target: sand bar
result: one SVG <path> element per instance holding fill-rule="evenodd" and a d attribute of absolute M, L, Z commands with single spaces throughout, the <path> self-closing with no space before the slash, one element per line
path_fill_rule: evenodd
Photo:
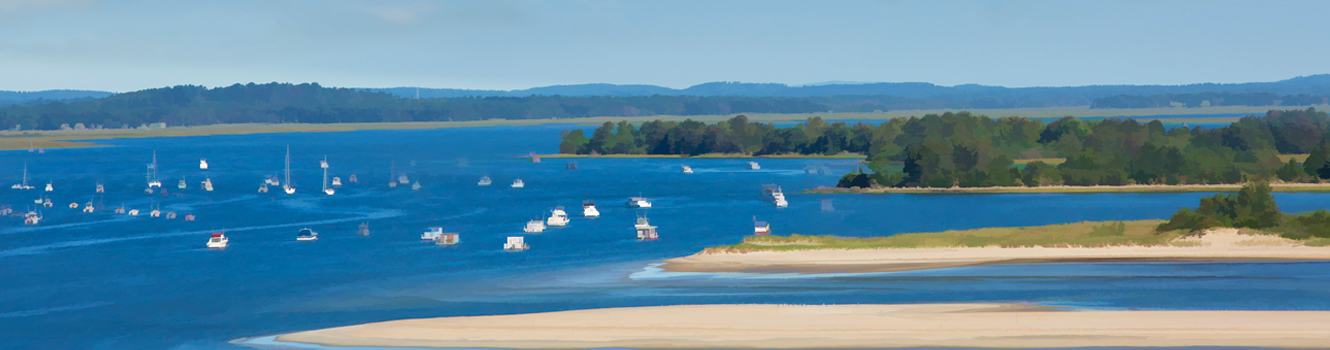
<path fill-rule="evenodd" d="M 1014 304 L 905 304 L 901 305 L 697 305 L 600 309 L 499 316 L 454 317 L 392 321 L 295 333 L 277 337 L 276 341 L 309 343 L 330 346 L 512 348 L 522 349 L 639 348 L 699 349 L 704 348 L 870 348 L 949 347 L 1018 348 L 1114 346 L 1135 347 L 1232 346 L 1239 347 L 1330 348 L 1330 311 L 1064 311 L 1045 307 Z"/>
<path fill-rule="evenodd" d="M 1317 261 L 1330 260 L 1330 247 L 1309 247 L 1276 236 L 1239 234 L 1236 229 L 1222 229 L 1205 233 L 1201 236 L 1181 239 L 1175 243 L 1193 246 L 1045 247 L 1004 248 L 1000 247 L 916 248 L 882 249 L 819 249 L 784 251 L 720 252 L 704 252 L 685 257 L 666 260 L 662 268 L 672 272 L 733 272 L 756 273 L 813 272 L 841 272 L 846 273 L 889 272 L 984 265 L 1061 262 L 1226 262 L 1249 261 Z"/>

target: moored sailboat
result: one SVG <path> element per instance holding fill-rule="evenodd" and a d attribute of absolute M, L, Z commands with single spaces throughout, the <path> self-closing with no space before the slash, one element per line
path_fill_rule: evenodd
<path fill-rule="evenodd" d="M 320 161 L 320 166 L 323 170 L 323 186 L 322 191 L 327 195 L 333 195 L 336 191 L 328 185 L 327 170 L 329 167 L 326 156 L 326 154 L 324 160 Z M 340 183 L 340 181 L 337 182 Z"/>
<path fill-rule="evenodd" d="M 290 176 L 290 155 L 289 146 L 287 146 L 287 150 L 285 158 L 285 168 L 284 172 L 285 176 L 284 182 L 282 186 L 285 193 L 290 194 L 295 193 L 295 189 L 291 183 Z"/>

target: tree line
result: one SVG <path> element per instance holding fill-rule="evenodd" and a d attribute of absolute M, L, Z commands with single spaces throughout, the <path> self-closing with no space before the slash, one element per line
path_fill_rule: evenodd
<path fill-rule="evenodd" d="M 1302 214 L 1285 214 L 1280 211 L 1271 193 L 1271 188 L 1268 182 L 1245 184 L 1237 194 L 1222 195 L 1218 194 L 1212 197 L 1202 198 L 1197 208 L 1181 208 L 1166 222 L 1159 225 L 1156 230 L 1160 232 L 1178 230 L 1193 232 L 1211 228 L 1224 227 L 1257 229 L 1274 233 L 1290 239 L 1330 238 L 1330 212 L 1322 209 Z"/>

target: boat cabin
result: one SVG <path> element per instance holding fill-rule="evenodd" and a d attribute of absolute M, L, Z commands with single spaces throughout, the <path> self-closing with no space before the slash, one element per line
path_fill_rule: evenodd
<path fill-rule="evenodd" d="M 639 240 L 654 240 L 658 238 L 656 227 L 649 224 L 648 219 L 644 217 L 639 217 L 635 226 L 638 241 Z"/>
<path fill-rule="evenodd" d="M 421 235 L 421 239 L 431 241 L 437 240 L 443 233 L 443 229 L 440 227 L 430 227 Z"/>
<path fill-rule="evenodd" d="M 524 241 L 524 237 L 517 236 L 515 237 L 507 237 L 507 241 L 504 246 L 504 249 L 512 251 L 529 249 L 529 247 Z"/>
<path fill-rule="evenodd" d="M 460 235 L 457 233 L 444 233 L 439 236 L 437 240 L 437 245 L 455 245 L 460 243 Z"/>
<path fill-rule="evenodd" d="M 770 235 L 770 226 L 768 222 L 762 221 L 754 221 L 754 235 Z"/>

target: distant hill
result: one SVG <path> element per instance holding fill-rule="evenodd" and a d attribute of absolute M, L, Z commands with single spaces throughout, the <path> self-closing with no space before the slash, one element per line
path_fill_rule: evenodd
<path fill-rule="evenodd" d="M 24 92 L 22 91 L 0 91 L 0 106 L 26 103 L 39 100 L 50 101 L 61 101 L 81 99 L 92 99 L 108 97 L 114 94 L 113 92 L 81 90 L 45 90 L 41 91 Z"/>
<path fill-rule="evenodd" d="M 587 96 L 644 96 L 659 95 L 777 97 L 885 96 L 919 99 L 964 100 L 991 100 L 1001 105 L 1044 106 L 1067 106 L 1090 105 L 1095 99 L 1121 95 L 1136 95 L 1147 96 L 1172 94 L 1223 93 L 1268 93 L 1280 95 L 1306 95 L 1323 96 L 1330 95 L 1330 74 L 1322 74 L 1269 82 L 1224 84 L 1208 83 L 1177 85 L 1098 85 L 1067 87 L 1035 87 L 1013 88 L 972 84 L 946 86 L 917 82 L 885 83 L 843 83 L 833 82 L 796 86 L 774 83 L 713 82 L 696 85 L 683 89 L 675 89 L 651 85 L 625 85 L 603 84 L 560 85 L 519 90 L 482 90 L 411 88 L 371 88 L 362 90 L 385 92 L 396 96 L 411 98 L 417 96 L 417 89 L 421 98 L 491 97 L 522 97 L 534 95 Z"/>

